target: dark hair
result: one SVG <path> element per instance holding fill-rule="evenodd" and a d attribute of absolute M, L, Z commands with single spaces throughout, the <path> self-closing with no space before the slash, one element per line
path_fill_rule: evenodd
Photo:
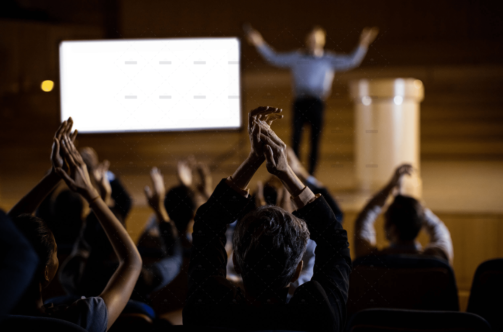
<path fill-rule="evenodd" d="M 185 232 L 190 221 L 193 219 L 196 206 L 195 194 L 191 189 L 183 185 L 179 185 L 168 190 L 165 197 L 164 204 L 169 217 L 174 223 L 179 232 Z"/>
<path fill-rule="evenodd" d="M 401 195 L 397 195 L 392 203 L 388 208 L 385 214 L 386 226 L 395 225 L 400 240 L 407 241 L 414 240 L 418 235 L 423 224 L 424 216 L 424 210 L 420 202 L 412 197 Z"/>
<path fill-rule="evenodd" d="M 233 239 L 233 246 L 235 258 L 241 272 L 246 290 L 252 293 L 257 293 L 266 288 L 273 289 L 281 289 L 288 285 L 305 251 L 310 234 L 305 222 L 301 219 L 276 206 L 263 206 L 249 213 L 237 223 Z"/>
<path fill-rule="evenodd" d="M 84 205 L 83 201 L 80 195 L 69 190 L 62 190 L 57 196 L 54 201 L 53 210 L 53 218 L 46 221 L 52 230 L 53 228 L 56 241 L 60 244 L 67 244 L 71 245 L 74 243 L 78 236 L 83 223 L 82 216 Z"/>
<path fill-rule="evenodd" d="M 38 269 L 41 273 L 50 261 L 55 249 L 55 239 L 52 232 L 46 223 L 40 218 L 27 214 L 22 214 L 13 219 L 14 222 L 17 227 L 30 243 L 38 255 L 39 259 L 39 265 Z"/>

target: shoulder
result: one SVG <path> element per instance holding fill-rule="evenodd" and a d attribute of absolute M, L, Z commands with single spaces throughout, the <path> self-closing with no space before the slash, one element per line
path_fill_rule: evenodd
<path fill-rule="evenodd" d="M 104 332 L 107 330 L 108 316 L 108 310 L 104 301 L 101 297 L 90 297 L 88 298 L 84 298 L 76 301 L 67 306 L 59 306 L 54 309 L 52 316 L 55 318 L 66 320 L 80 326 L 90 332 Z"/>

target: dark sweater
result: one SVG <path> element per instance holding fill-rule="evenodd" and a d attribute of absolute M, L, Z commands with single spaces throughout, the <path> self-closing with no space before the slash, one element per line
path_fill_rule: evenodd
<path fill-rule="evenodd" d="M 311 238 L 317 244 L 313 278 L 310 281 L 297 288 L 290 302 L 286 303 L 287 292 L 282 292 L 283 296 L 279 303 L 257 307 L 248 306 L 243 292 L 226 279 L 226 271 L 227 255 L 224 247 L 226 241 L 225 232 L 228 224 L 240 219 L 254 208 L 253 200 L 239 195 L 222 180 L 208 201 L 197 210 L 193 232 L 193 245 L 189 273 L 189 292 L 183 314 L 183 325 L 211 326 L 254 329 L 273 329 L 319 331 L 342 331 L 344 326 L 346 317 L 346 306 L 351 268 L 351 262 L 347 238 L 347 234 L 322 196 L 300 209 L 294 212 L 296 216 L 305 220 L 311 234 Z"/>

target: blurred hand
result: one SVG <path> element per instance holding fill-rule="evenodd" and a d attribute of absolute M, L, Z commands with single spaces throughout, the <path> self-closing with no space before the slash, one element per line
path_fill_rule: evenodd
<path fill-rule="evenodd" d="M 364 28 L 360 36 L 360 45 L 367 47 L 374 41 L 377 36 L 379 32 L 379 30 L 376 26 L 371 28 Z"/>
<path fill-rule="evenodd" d="M 177 168 L 177 175 L 181 184 L 182 184 L 187 187 L 191 187 L 192 185 L 193 178 L 192 173 L 191 161 L 189 160 L 181 160 L 183 161 L 178 161 Z"/>
<path fill-rule="evenodd" d="M 283 118 L 283 115 L 279 114 L 283 111 L 280 109 L 267 106 L 265 107 L 259 107 L 253 110 L 249 114 L 248 126 L 248 130 L 251 146 L 251 150 L 250 154 L 255 157 L 260 158 L 264 158 L 264 154 L 263 145 L 261 141 L 261 133 L 269 135 L 273 131 L 269 128 L 275 120 Z"/>
<path fill-rule="evenodd" d="M 397 189 L 398 193 L 402 193 L 402 189 L 403 177 L 406 175 L 411 175 L 413 171 L 413 169 L 412 165 L 408 164 L 402 164 L 396 168 L 391 180 L 390 181 L 389 186 Z"/>
<path fill-rule="evenodd" d="M 211 173 L 208 166 L 204 163 L 200 163 L 195 166 L 196 170 L 196 173 L 198 177 L 198 181 L 196 185 L 196 189 L 207 199 L 211 196 L 212 190 L 212 185 L 213 185 Z"/>
<path fill-rule="evenodd" d="M 55 150 L 55 154 L 59 156 L 60 150 L 65 162 L 68 164 L 68 171 L 61 167 L 55 167 L 56 173 L 61 176 L 67 185 L 71 190 L 80 194 L 88 201 L 93 200 L 100 195 L 93 186 L 85 163 L 73 143 L 71 136 L 69 136 L 67 131 L 67 134 L 54 139 Z"/>
<path fill-rule="evenodd" d="M 263 38 L 259 32 L 251 27 L 249 24 L 246 24 L 245 27 L 245 33 L 247 37 L 248 42 L 253 45 L 255 46 L 259 46 L 263 44 L 264 42 Z"/>
<path fill-rule="evenodd" d="M 150 173 L 151 180 L 152 184 L 152 191 L 149 186 L 145 186 L 144 190 L 147 201 L 149 205 L 154 211 L 158 211 L 164 208 L 164 203 L 165 189 L 163 176 L 161 174 L 159 168 L 153 167 Z"/>
<path fill-rule="evenodd" d="M 104 160 L 102 163 L 98 164 L 98 166 L 93 170 L 92 174 L 94 175 L 95 181 L 96 186 L 104 202 L 109 206 L 113 206 L 112 189 L 109 181 L 107 175 L 109 169 L 110 163 L 108 160 Z"/>
<path fill-rule="evenodd" d="M 67 121 L 63 121 L 58 128 L 54 136 L 54 141 L 52 146 L 51 159 L 53 170 L 57 168 L 62 168 L 68 171 L 68 165 L 66 164 L 59 148 L 56 147 L 56 140 L 60 141 L 64 136 L 68 136 L 73 143 L 79 131 L 75 130 L 72 135 L 71 132 L 73 124 L 73 119 L 70 117 Z"/>
<path fill-rule="evenodd" d="M 262 181 L 257 181 L 257 185 L 255 193 L 255 203 L 257 207 L 258 207 L 266 205 L 266 203 L 264 195 L 264 187 Z"/>

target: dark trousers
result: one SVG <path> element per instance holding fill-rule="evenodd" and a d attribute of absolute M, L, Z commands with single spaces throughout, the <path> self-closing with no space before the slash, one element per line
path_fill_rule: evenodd
<path fill-rule="evenodd" d="M 323 115 L 325 104 L 321 99 L 313 97 L 305 97 L 296 99 L 293 104 L 293 131 L 292 148 L 297 156 L 299 156 L 299 148 L 302 136 L 304 125 L 310 125 L 311 129 L 311 151 L 309 161 L 309 173 L 314 174 L 318 158 L 319 142 L 321 135 L 323 120 Z"/>

